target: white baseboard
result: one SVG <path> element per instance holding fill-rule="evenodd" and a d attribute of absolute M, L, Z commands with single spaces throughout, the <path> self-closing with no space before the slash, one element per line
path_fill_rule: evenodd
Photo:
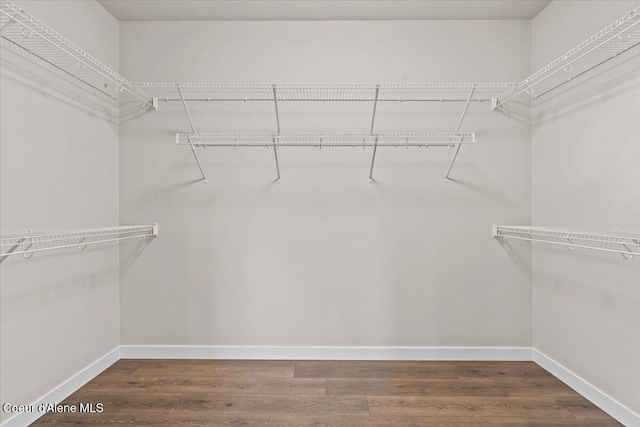
<path fill-rule="evenodd" d="M 534 349 L 532 351 L 533 361 L 562 381 L 581 395 L 590 401 L 619 422 L 628 427 L 640 427 L 640 415 L 634 412 L 602 391 L 568 369 L 538 350 Z"/>
<path fill-rule="evenodd" d="M 24 427 L 29 425 L 45 414 L 37 411 L 37 407 L 41 404 L 59 403 L 76 391 L 114 363 L 120 359 L 120 348 L 116 347 L 87 367 L 83 369 L 49 392 L 33 403 L 34 407 L 36 411 L 19 413 L 13 416 L 2 423 L 0 427 Z"/>
<path fill-rule="evenodd" d="M 122 345 L 121 350 L 121 358 L 158 359 L 226 359 L 305 360 L 448 360 L 503 361 L 531 361 L 531 348 L 527 347 L 347 347 L 281 346 L 148 346 Z"/>

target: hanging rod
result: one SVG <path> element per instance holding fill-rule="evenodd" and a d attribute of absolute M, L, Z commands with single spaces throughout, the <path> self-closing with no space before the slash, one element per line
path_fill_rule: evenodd
<path fill-rule="evenodd" d="M 35 252 L 39 252 L 74 247 L 82 249 L 89 245 L 139 238 L 158 237 L 158 224 L 150 225 L 111 227 L 64 231 L 53 233 L 37 233 L 31 232 L 23 234 L 7 236 L 0 238 L 0 262 L 8 256 L 21 254 L 26 258 L 31 258 Z"/>
<path fill-rule="evenodd" d="M 292 134 L 258 133 L 176 133 L 176 143 L 182 145 L 192 145 L 197 148 L 212 147 L 274 147 L 329 147 L 387 147 L 453 147 L 458 144 L 475 143 L 475 132 L 429 132 L 427 133 L 300 133 Z"/>
<path fill-rule="evenodd" d="M 629 51 L 640 44 L 640 6 L 639 6 L 567 52 L 552 62 L 534 73 L 516 85 L 504 91 L 494 102 L 494 107 L 503 108 L 505 103 L 520 98 L 535 100 L 611 60 Z"/>
<path fill-rule="evenodd" d="M 625 259 L 629 260 L 635 255 L 640 255 L 640 234 L 636 234 L 616 232 L 596 232 L 557 228 L 522 226 L 501 226 L 493 224 L 492 232 L 493 238 L 524 240 L 533 243 L 544 243 L 564 246 L 570 251 L 579 248 L 590 249 L 621 254 Z"/>
<path fill-rule="evenodd" d="M 31 56 L 40 60 L 54 69 L 61 72 L 68 77 L 77 79 L 103 95 L 113 102 L 117 102 L 121 94 L 125 93 L 139 101 L 143 101 L 146 106 L 151 106 L 153 102 L 152 97 L 142 89 L 133 85 L 132 83 L 73 43 L 10 1 L 6 0 L 0 0 L 0 34 L 3 39 L 14 45 L 27 51 Z"/>
<path fill-rule="evenodd" d="M 475 88 L 474 102 L 488 102 L 510 87 L 516 86 L 514 83 L 434 83 L 412 84 L 252 84 L 234 83 L 230 84 L 210 83 L 189 83 L 146 82 L 142 83 L 133 83 L 135 87 L 142 89 L 161 101 L 182 101 L 178 88 L 182 90 L 186 101 L 206 102 L 219 101 L 244 102 L 274 102 L 274 89 L 277 89 L 277 102 L 374 102 L 378 91 L 377 102 L 467 102 L 469 90 Z"/>

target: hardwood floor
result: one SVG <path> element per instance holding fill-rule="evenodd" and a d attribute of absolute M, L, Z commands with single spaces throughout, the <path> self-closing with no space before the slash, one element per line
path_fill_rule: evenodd
<path fill-rule="evenodd" d="M 621 425 L 533 362 L 398 362 L 356 361 L 237 361 L 204 360 L 120 360 L 67 399 L 63 404 L 103 403 L 103 413 L 48 413 L 33 424 L 39 426 L 95 426 L 118 425 L 143 426 L 232 426 L 236 425 L 303 426 L 359 426 L 366 427 L 393 426 L 474 426 L 517 426 L 573 426 L 600 427 Z"/>

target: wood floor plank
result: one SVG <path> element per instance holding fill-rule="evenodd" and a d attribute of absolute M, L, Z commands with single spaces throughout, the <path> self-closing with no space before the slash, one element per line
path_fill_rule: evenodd
<path fill-rule="evenodd" d="M 131 359 L 121 359 L 116 362 L 100 374 L 101 376 L 110 375 L 131 375 L 142 365 L 143 361 L 139 360 Z"/>
<path fill-rule="evenodd" d="M 72 414 L 63 419 L 43 418 L 33 425 L 40 427 L 66 427 L 89 426 L 129 426 L 152 427 L 177 427 L 184 426 L 195 427 L 228 426 L 266 426 L 269 421 L 269 415 L 244 414 L 246 415 L 201 413 L 185 414 L 172 413 L 165 415 L 158 415 L 154 414 L 142 415 L 127 413 L 107 413 L 98 415 L 80 414 Z"/>
<path fill-rule="evenodd" d="M 555 378 L 541 367 L 533 362 L 463 362 L 456 366 L 455 373 L 461 378 L 510 378 L 514 379 L 521 378 Z"/>
<path fill-rule="evenodd" d="M 511 397 L 570 397 L 579 396 L 575 391 L 558 379 L 552 376 L 520 378 L 508 377 L 493 378 L 497 384 L 505 390 Z"/>
<path fill-rule="evenodd" d="M 563 419 L 559 420 L 555 418 L 540 418 L 533 420 L 529 418 L 517 417 L 501 417 L 497 418 L 483 418 L 479 420 L 479 427 L 618 427 L 621 425 L 614 422 L 616 424 L 590 421 L 582 422 L 575 419 Z"/>
<path fill-rule="evenodd" d="M 409 362 L 371 361 L 304 361 L 295 363 L 295 378 L 384 378 L 413 379 L 419 378 L 448 379 L 458 379 L 454 367 L 448 363 L 434 362 Z"/>
<path fill-rule="evenodd" d="M 228 377 L 232 376 L 243 377 L 293 377 L 295 366 L 295 362 L 279 361 L 272 363 L 268 361 L 243 361 L 209 360 L 200 361 L 192 360 L 181 360 L 177 361 L 169 360 L 161 360 L 157 361 L 151 361 L 143 364 L 135 371 L 134 375 L 148 377 L 173 376 L 185 375 L 186 376 L 213 376 Z"/>
<path fill-rule="evenodd" d="M 426 416 L 446 416 L 459 417 L 472 416 L 481 418 L 488 417 L 496 418 L 503 417 L 523 418 L 535 420 L 536 418 L 573 419 L 572 415 L 561 405 L 551 398 L 523 398 L 501 397 L 454 397 L 374 396 L 368 397 L 370 411 L 373 416 Z"/>
<path fill-rule="evenodd" d="M 507 392 L 492 379 L 388 379 L 354 378 L 328 378 L 327 383 L 327 394 L 340 395 L 384 395 L 391 396 L 396 395 L 413 396 L 509 396 Z"/>
<path fill-rule="evenodd" d="M 146 391 L 132 390 L 125 390 L 111 391 L 87 388 L 83 387 L 78 391 L 67 398 L 61 403 L 78 406 L 81 403 L 85 404 L 90 403 L 94 404 L 102 403 L 104 408 L 104 413 L 149 413 L 164 414 L 169 412 L 178 406 L 182 403 L 181 394 L 169 393 L 150 393 Z M 51 414 L 57 417 L 62 417 L 66 414 Z"/>
<path fill-rule="evenodd" d="M 362 396 L 297 396 L 275 395 L 232 395 L 222 396 L 207 394 L 193 394 L 189 393 L 181 396 L 179 404 L 173 408 L 175 412 L 208 412 L 234 414 L 289 414 L 293 413 L 303 415 L 332 415 L 336 414 L 359 415 L 369 414 L 366 398 Z"/>
<path fill-rule="evenodd" d="M 93 379 L 82 388 L 88 389 L 110 391 L 120 391 L 134 389 L 147 389 L 158 382 L 158 378 L 151 378 L 129 375 L 100 375 Z"/>
<path fill-rule="evenodd" d="M 181 375 L 179 376 L 168 376 L 157 378 L 154 383 L 150 386 L 149 390 L 154 392 L 173 393 L 187 393 L 233 395 L 240 394 L 269 395 L 326 395 L 326 379 L 306 378 L 254 377 L 204 377 L 200 376 L 194 377 Z"/>
<path fill-rule="evenodd" d="M 554 397 L 554 400 L 565 408 L 575 417 L 581 422 L 591 421 L 592 422 L 610 422 L 612 426 L 621 426 L 621 424 L 614 420 L 607 414 L 599 408 L 589 401 L 576 393 L 575 395 L 563 397 Z"/>
<path fill-rule="evenodd" d="M 249 368 L 262 367 L 273 368 L 278 367 L 282 368 L 287 367 L 291 368 L 295 365 L 296 361 L 282 360 L 234 360 L 212 359 L 126 359 L 138 363 L 139 367 L 152 368 L 167 368 L 188 367 L 204 369 L 208 367 L 230 367 L 240 368 L 245 367 Z"/>
<path fill-rule="evenodd" d="M 423 418 L 425 417 L 411 418 L 404 417 L 398 418 L 390 418 L 366 416 L 354 416 L 350 415 L 346 416 L 302 416 L 293 414 L 284 416 L 278 415 L 271 416 L 268 426 L 293 427 L 387 427 L 393 426 L 402 427 L 481 427 L 473 417 L 442 418 Z"/>

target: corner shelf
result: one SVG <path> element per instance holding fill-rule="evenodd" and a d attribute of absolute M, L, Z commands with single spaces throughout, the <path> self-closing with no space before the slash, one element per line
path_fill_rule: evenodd
<path fill-rule="evenodd" d="M 5 236 L 0 239 L 0 261 L 11 255 L 22 255 L 26 258 L 31 258 L 35 252 L 39 252 L 58 249 L 75 247 L 83 250 L 87 245 L 91 245 L 140 238 L 158 237 L 158 227 L 156 223 L 152 225 L 132 226 L 111 227 L 64 231 L 53 233 L 35 233 L 31 232 L 17 235 Z"/>
<path fill-rule="evenodd" d="M 629 260 L 635 255 L 640 256 L 640 234 L 616 232 L 605 232 L 583 231 L 570 229 L 524 226 L 501 226 L 493 224 L 492 232 L 493 238 L 522 240 L 534 243 L 541 243 L 565 246 L 570 251 L 579 248 L 590 249 L 621 254 L 625 259 Z"/>
<path fill-rule="evenodd" d="M 506 90 L 498 96 L 494 106 L 502 109 L 505 103 L 515 100 L 535 100 L 619 56 L 624 53 L 629 51 L 640 44 L 640 6 L 625 15 L 541 69 L 531 75 L 513 87 Z"/>
<path fill-rule="evenodd" d="M 118 103 L 120 93 L 126 93 L 138 101 L 144 102 L 146 106 L 152 106 L 152 97 L 113 70 L 49 27 L 32 16 L 10 1 L 6 0 L 0 0 L 0 34 L 3 39 L 27 52 L 33 57 L 66 76 L 80 81 L 105 97 L 112 102 Z"/>

